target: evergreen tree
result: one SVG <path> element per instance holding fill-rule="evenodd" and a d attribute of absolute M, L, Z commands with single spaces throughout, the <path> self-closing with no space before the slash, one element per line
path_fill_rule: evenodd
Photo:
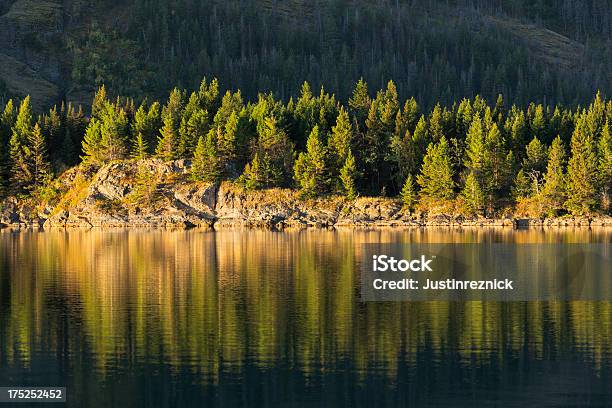
<path fill-rule="evenodd" d="M 525 116 L 523 111 L 517 111 L 514 106 L 513 109 L 507 120 L 507 134 L 508 132 L 512 150 L 519 161 L 522 158 L 524 153 L 524 147 L 526 142 L 527 128 Z"/>
<path fill-rule="evenodd" d="M 530 125 L 531 131 L 535 138 L 542 139 L 546 140 L 547 130 L 547 126 L 544 108 L 540 103 L 533 109 L 533 113 Z"/>
<path fill-rule="evenodd" d="M 0 193 L 4 193 L 4 190 L 10 177 L 11 164 L 10 161 L 10 152 L 8 148 L 11 137 L 16 115 L 14 109 L 13 100 L 9 99 L 5 105 L 1 116 L 0 117 L 0 189 Z"/>
<path fill-rule="evenodd" d="M 132 159 L 139 160 L 145 159 L 148 155 L 148 144 L 145 138 L 142 133 L 139 133 L 136 138 L 132 146 L 130 155 Z"/>
<path fill-rule="evenodd" d="M 197 144 L 194 154 L 192 168 L 192 176 L 194 180 L 215 183 L 221 179 L 222 168 L 218 153 L 217 147 L 216 132 L 212 129 L 206 137 L 200 137 Z"/>
<path fill-rule="evenodd" d="M 401 191 L 400 196 L 403 206 L 406 210 L 411 211 L 414 207 L 417 201 L 416 192 L 413 178 L 412 174 L 408 174 Z"/>
<path fill-rule="evenodd" d="M 265 174 L 267 165 L 262 158 L 259 152 L 256 152 L 252 161 L 246 165 L 242 177 L 244 180 L 245 187 L 250 190 L 260 189 L 266 186 L 267 182 L 267 178 Z"/>
<path fill-rule="evenodd" d="M 599 181 L 601 188 L 601 208 L 608 211 L 611 209 L 612 195 L 612 131 L 610 130 L 609 119 L 603 127 L 598 144 L 598 154 L 599 158 L 598 167 Z"/>
<path fill-rule="evenodd" d="M 325 147 L 321 139 L 318 126 L 315 126 L 308 137 L 306 149 L 306 153 L 300 153 L 294 167 L 294 178 L 302 193 L 306 196 L 314 196 L 324 192 L 327 187 L 325 158 L 326 154 Z"/>
<path fill-rule="evenodd" d="M 139 161 L 135 178 L 134 187 L 130 198 L 135 202 L 139 204 L 150 204 L 156 200 L 159 182 L 159 177 L 154 170 L 149 167 L 146 162 L 140 162 Z"/>
<path fill-rule="evenodd" d="M 365 121 L 368 115 L 369 110 L 372 101 L 369 95 L 368 87 L 366 82 L 361 77 L 357 83 L 356 82 L 355 88 L 351 97 L 349 100 L 349 106 L 356 118 L 358 124 L 362 129 L 365 124 Z"/>
<path fill-rule="evenodd" d="M 134 138 L 142 137 L 143 141 L 146 145 L 147 149 L 154 145 L 155 143 L 161 127 L 161 110 L 159 102 L 155 102 L 147 109 L 144 103 L 140 105 L 134 116 L 134 119 L 132 125 L 132 134 Z M 136 144 L 134 139 L 132 145 Z M 150 153 L 148 149 L 146 153 Z"/>
<path fill-rule="evenodd" d="M 439 103 L 435 105 L 435 106 L 430 116 L 429 121 L 429 133 L 433 140 L 437 142 L 441 137 L 445 136 L 443 119 L 442 110 Z"/>
<path fill-rule="evenodd" d="M 355 181 L 357 174 L 357 170 L 356 166 L 355 159 L 350 149 L 349 150 L 345 162 L 343 166 L 340 171 L 340 176 L 339 176 L 342 186 L 344 195 L 349 199 L 353 199 L 356 198 L 357 194 L 356 182 Z"/>
<path fill-rule="evenodd" d="M 525 173 L 523 169 L 520 169 L 516 176 L 514 180 L 512 191 L 512 195 L 517 203 L 526 198 L 530 197 L 532 193 L 532 186 L 531 182 Z"/>
<path fill-rule="evenodd" d="M 596 204 L 597 188 L 596 184 L 597 176 L 597 158 L 596 154 L 595 143 L 587 122 L 587 115 L 584 113 L 579 116 L 571 141 L 571 156 L 568 163 L 567 178 L 567 198 L 565 206 L 573 215 L 583 215 L 591 213 Z"/>
<path fill-rule="evenodd" d="M 289 139 L 285 130 L 278 126 L 277 120 L 273 117 L 267 117 L 259 133 L 258 148 L 260 152 L 260 161 L 266 166 L 260 166 L 266 181 L 265 187 L 280 186 L 286 184 L 293 168 L 293 145 Z"/>
<path fill-rule="evenodd" d="M 461 196 L 463 200 L 464 210 L 470 215 L 482 215 L 485 205 L 485 197 L 483 192 L 474 173 L 470 172 L 466 179 L 464 187 L 461 192 Z"/>
<path fill-rule="evenodd" d="M 105 161 L 110 161 L 125 158 L 126 154 L 128 150 L 127 145 L 129 130 L 129 123 L 126 110 L 118 105 L 114 105 L 107 103 L 101 114 L 101 123 L 100 130 L 101 136 L 100 143 L 100 147 L 102 151 L 102 156 Z"/>
<path fill-rule="evenodd" d="M 37 191 L 41 187 L 48 183 L 51 177 L 50 166 L 48 162 L 46 150 L 46 145 L 41 128 L 38 123 L 37 123 L 29 134 L 28 139 L 27 148 L 26 148 L 28 172 L 31 178 L 28 184 L 28 189 L 33 192 Z"/>
<path fill-rule="evenodd" d="M 430 143 L 422 163 L 421 173 L 417 178 L 417 183 L 419 184 L 421 197 L 425 199 L 431 204 L 438 200 L 449 200 L 453 198 L 454 194 L 454 184 L 452 170 L 446 138 L 442 137 L 438 143 Z"/>
<path fill-rule="evenodd" d="M 177 159 L 177 145 L 176 147 L 177 137 L 173 115 L 166 115 L 163 128 L 160 131 L 160 135 L 158 139 L 157 147 L 155 152 L 156 156 L 165 161 L 171 161 Z"/>
<path fill-rule="evenodd" d="M 549 151 L 548 162 L 546 173 L 544 177 L 545 182 L 542 191 L 544 198 L 544 207 L 549 215 L 555 215 L 563 206 L 565 199 L 565 177 L 564 173 L 565 159 L 565 150 L 561 139 L 558 135 L 553 141 L 552 145 Z"/>
<path fill-rule="evenodd" d="M 47 152 L 50 162 L 57 163 L 62 160 L 60 149 L 64 140 L 63 137 L 65 133 L 64 130 L 64 125 L 56 106 L 54 106 L 49 110 L 48 114 L 44 114 L 39 120 L 40 127 L 45 140 L 49 147 Z"/>
<path fill-rule="evenodd" d="M 97 118 L 92 118 L 87 128 L 82 144 L 82 149 L 83 153 L 82 160 L 85 162 L 97 164 L 101 163 L 104 159 L 102 154 L 101 145 L 101 123 Z"/>
<path fill-rule="evenodd" d="M 410 97 L 405 103 L 403 111 L 402 118 L 407 130 L 414 130 L 419 119 L 419 107 L 414 97 Z"/>
<path fill-rule="evenodd" d="M 466 138 L 466 158 L 465 163 L 467 168 L 473 172 L 480 175 L 482 178 L 485 169 L 486 153 L 484 131 L 482 126 L 482 122 L 479 116 L 476 116 L 471 123 Z"/>
<path fill-rule="evenodd" d="M 101 119 L 101 112 L 105 110 L 105 106 L 107 103 L 107 94 L 106 89 L 104 85 L 100 86 L 97 91 L 92 102 L 91 113 L 91 118 Z"/>
<path fill-rule="evenodd" d="M 508 153 L 505 148 L 505 143 L 496 123 L 492 123 L 485 139 L 484 172 L 482 180 L 483 191 L 488 198 L 488 206 L 491 210 L 495 204 L 495 200 L 501 196 L 505 190 L 508 176 L 510 170 L 509 165 L 512 161 L 512 155 L 508 156 Z"/>
<path fill-rule="evenodd" d="M 230 115 L 224 127 L 223 132 L 219 132 L 219 138 L 218 142 L 219 148 L 219 152 L 226 162 L 233 162 L 238 158 L 239 142 L 239 138 L 240 112 L 233 111 Z"/>
<path fill-rule="evenodd" d="M 27 143 L 31 136 L 33 119 L 29 96 L 24 99 L 20 105 L 19 111 L 12 129 L 12 134 L 9 145 L 11 185 L 14 192 L 21 192 L 32 180 L 32 176 L 28 162 L 28 156 Z"/>
<path fill-rule="evenodd" d="M 328 143 L 329 151 L 334 161 L 334 165 L 338 169 L 343 165 L 346 160 L 348 153 L 351 148 L 353 134 L 353 130 L 348 113 L 344 108 L 341 108 L 337 118 L 336 123 L 332 130 Z"/>
<path fill-rule="evenodd" d="M 546 168 L 547 154 L 548 153 L 546 148 L 540 141 L 537 137 L 534 137 L 531 142 L 527 145 L 526 150 L 526 156 L 523 162 L 523 168 L 527 174 L 534 172 L 538 174 L 542 174 Z"/>
<path fill-rule="evenodd" d="M 81 106 L 77 109 L 70 103 L 67 105 L 62 105 L 61 111 L 65 122 L 64 127 L 64 135 L 62 143 L 61 155 L 61 160 L 65 165 L 70 166 L 77 164 L 79 160 L 79 146 L 82 145 L 82 140 L 87 128 L 88 124 Z"/>

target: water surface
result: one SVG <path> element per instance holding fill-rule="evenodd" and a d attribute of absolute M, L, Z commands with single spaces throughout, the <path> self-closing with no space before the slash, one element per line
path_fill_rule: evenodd
<path fill-rule="evenodd" d="M 160 231 L 151 230 L 0 232 L 0 385 L 67 386 L 70 407 L 264 407 L 533 406 L 612 406 L 612 302 L 404 302 L 362 303 L 359 299 L 359 265 L 364 242 L 509 242 L 513 243 L 612 242 L 612 231 L 475 229 L 387 230 L 369 231 L 356 230 L 284 232 L 254 231 Z"/>

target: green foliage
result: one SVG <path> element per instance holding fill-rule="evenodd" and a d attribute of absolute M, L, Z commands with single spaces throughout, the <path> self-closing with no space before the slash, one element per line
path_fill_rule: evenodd
<path fill-rule="evenodd" d="M 132 159 L 140 160 L 145 159 L 148 155 L 148 144 L 145 138 L 142 133 L 138 133 L 138 134 L 132 146 L 130 155 Z"/>
<path fill-rule="evenodd" d="M 536 172 L 539 174 L 542 174 L 546 168 L 547 156 L 548 154 L 546 146 L 542 144 L 538 138 L 534 137 L 531 141 L 526 148 L 526 156 L 523 162 L 523 168 L 527 173 Z"/>
<path fill-rule="evenodd" d="M 262 174 L 264 182 L 263 187 L 273 187 L 286 185 L 292 173 L 293 165 L 293 145 L 284 129 L 278 126 L 277 120 L 273 117 L 265 118 L 262 128 L 258 133 L 258 145 L 259 159 L 262 165 L 258 166 Z"/>
<path fill-rule="evenodd" d="M 598 164 L 599 182 L 601 189 L 602 209 L 609 211 L 612 207 L 612 132 L 610 129 L 610 119 L 608 119 L 603 127 L 598 144 Z"/>
<path fill-rule="evenodd" d="M 200 137 L 197 144 L 194 154 L 192 168 L 192 176 L 194 180 L 215 183 L 220 180 L 222 172 L 222 161 L 220 160 L 217 148 L 217 140 L 215 131 L 211 130 L 206 137 Z"/>
<path fill-rule="evenodd" d="M 73 55 L 73 62 L 72 79 L 78 83 L 94 86 L 99 86 L 106 84 L 116 92 L 131 95 L 137 95 L 142 92 L 151 90 L 142 86 L 152 79 L 152 73 L 148 70 L 143 58 L 141 46 L 137 41 L 126 38 L 117 31 L 104 28 L 94 24 L 84 35 L 69 41 L 68 45 Z"/>
<path fill-rule="evenodd" d="M 548 155 L 548 163 L 546 173 L 544 177 L 545 183 L 542 191 L 544 203 L 544 207 L 549 215 L 556 215 L 562 209 L 565 198 L 565 190 L 566 190 L 564 169 L 565 163 L 565 149 L 560 136 L 554 139 Z"/>
<path fill-rule="evenodd" d="M 318 126 L 315 125 L 307 140 L 306 153 L 300 153 L 294 167 L 294 178 L 303 195 L 311 197 L 322 193 L 327 189 L 326 170 L 325 159 L 326 161 L 326 150 L 320 135 Z"/>
<path fill-rule="evenodd" d="M 29 153 L 27 144 L 30 139 L 33 128 L 33 117 L 30 102 L 30 98 L 26 97 L 20 105 L 19 109 L 12 131 L 12 135 L 9 142 L 10 170 L 11 187 L 12 191 L 18 193 L 24 190 L 32 180 L 31 168 L 28 163 Z"/>
<path fill-rule="evenodd" d="M 156 141 L 161 125 L 161 108 L 159 102 L 153 102 L 148 109 L 144 103 L 140 105 L 134 116 L 132 124 L 132 135 L 138 137 L 142 137 L 144 143 L 147 147 L 148 150 Z"/>
<path fill-rule="evenodd" d="M 515 178 L 513 183 L 512 194 L 516 202 L 518 202 L 525 198 L 531 196 L 532 192 L 532 185 L 529 179 L 526 175 L 524 170 L 520 169 Z"/>
<path fill-rule="evenodd" d="M 158 191 L 159 181 L 158 175 L 149 167 L 145 161 L 139 161 L 135 177 L 134 187 L 132 192 L 128 198 L 133 202 L 142 205 L 142 204 L 146 205 L 155 202 L 159 197 Z"/>
<path fill-rule="evenodd" d="M 413 209 L 417 201 L 417 196 L 414 182 L 413 178 L 411 174 L 409 174 L 405 181 L 402 189 L 400 195 L 402 201 L 403 207 L 409 211 Z"/>
<path fill-rule="evenodd" d="M 76 163 L 76 146 L 82 145 L 82 161 L 98 166 L 110 161 L 129 157 L 141 161 L 153 152 L 164 160 L 193 159 L 193 179 L 213 182 L 236 178 L 249 189 L 290 186 L 292 178 L 305 196 L 314 197 L 332 192 L 354 198 L 359 193 L 399 195 L 410 208 L 414 206 L 415 184 L 419 186 L 419 200 L 423 209 L 452 211 L 457 207 L 467 213 L 492 215 L 509 209 L 515 199 L 515 213 L 536 216 L 562 214 L 567 211 L 577 215 L 610 209 L 610 123 L 612 104 L 597 95 L 587 109 L 577 111 L 557 106 L 553 109 L 531 104 L 526 110 L 516 106 L 506 109 L 501 97 L 493 108 L 481 97 L 463 100 L 450 108 L 439 104 L 431 111 L 421 111 L 414 98 L 400 104 L 395 83 L 390 82 L 371 99 L 365 81 L 358 82 L 347 108 L 323 90 L 315 97 L 305 82 L 299 100 L 284 103 L 270 94 L 260 94 L 255 102 L 245 104 L 239 91 L 228 91 L 220 100 L 218 81 L 204 82 L 192 93 L 174 88 L 163 107 L 156 101 L 144 101 L 136 108 L 133 100 L 117 98 L 111 103 L 104 87 L 100 87 L 94 98 L 91 117 L 86 118 L 81 109 L 66 105 L 43 112 L 36 123 L 28 98 L 24 99 L 16 112 L 11 100 L 1 110 L 0 127 L 2 182 L 11 181 L 12 191 L 17 194 L 32 193 L 45 183 L 52 171 L 61 172 L 67 165 Z M 565 150 L 570 136 L 569 162 L 566 169 Z M 525 135 L 538 133 L 529 144 L 524 146 Z M 560 136 L 551 141 L 551 132 L 558 132 Z M 455 195 L 457 186 L 462 186 L 459 198 Z"/>
<path fill-rule="evenodd" d="M 482 215 L 485 205 L 485 197 L 483 192 L 474 173 L 470 172 L 466 179 L 464 187 L 461 193 L 461 197 L 463 200 L 463 209 L 467 214 L 477 216 Z"/>
<path fill-rule="evenodd" d="M 266 155 L 256 152 L 251 162 L 246 165 L 242 176 L 246 188 L 250 190 L 254 190 L 262 188 L 268 185 L 269 164 Z"/>
<path fill-rule="evenodd" d="M 167 115 L 164 120 L 164 126 L 160 131 L 160 135 L 158 139 L 157 147 L 155 152 L 156 156 L 165 161 L 170 161 L 178 158 L 177 149 L 177 140 L 178 138 L 176 132 L 174 119 L 172 115 Z"/>
<path fill-rule="evenodd" d="M 357 195 L 356 179 L 357 175 L 357 170 L 355 158 L 349 148 L 346 158 L 345 162 L 343 166 L 340 171 L 340 176 L 339 176 L 342 186 L 342 190 L 345 196 L 349 199 L 355 199 Z"/>
<path fill-rule="evenodd" d="M 30 176 L 30 180 L 28 180 L 28 189 L 31 191 L 36 191 L 49 182 L 51 178 L 50 166 L 47 159 L 47 154 L 46 143 L 39 125 L 38 122 L 28 135 L 28 139 L 25 148 L 28 172 Z"/>
<path fill-rule="evenodd" d="M 571 156 L 568 163 L 567 178 L 567 199 L 565 206 L 573 215 L 583 215 L 591 213 L 595 207 L 596 203 L 597 189 L 597 161 L 596 148 L 592 132 L 588 123 L 590 119 L 587 113 L 582 113 L 577 120 L 576 127 L 573 133 L 571 141 Z"/>
<path fill-rule="evenodd" d="M 417 178 L 417 182 L 420 187 L 420 196 L 431 204 L 437 200 L 451 200 L 454 196 L 454 184 L 452 170 L 446 138 L 442 137 L 438 143 L 431 142 L 428 147 L 423 162 L 421 173 Z"/>
<path fill-rule="evenodd" d="M 352 145 L 353 137 L 353 128 L 350 121 L 348 112 L 343 108 L 341 108 L 328 141 L 328 148 L 334 172 L 337 172 L 344 164 Z"/>
<path fill-rule="evenodd" d="M 254 100 L 263 88 L 285 99 L 300 94 L 297 79 L 309 81 L 314 91 L 324 85 L 343 101 L 349 98 L 354 83 L 362 76 L 375 89 L 385 87 L 388 78 L 393 78 L 401 95 L 412 95 L 426 108 L 438 103 L 450 105 L 464 96 L 480 94 L 492 102 L 503 92 L 506 104 L 525 104 L 546 95 L 548 103 L 585 103 L 595 88 L 612 89 L 609 68 L 611 19 L 607 2 L 543 1 L 535 2 L 503 1 L 493 4 L 483 0 L 464 2 L 433 1 L 421 2 L 400 1 L 391 5 L 385 2 L 293 2 L 279 5 L 259 2 L 199 0 L 115 2 L 119 7 L 90 7 L 82 18 L 71 12 L 71 23 L 78 28 L 97 20 L 72 42 L 73 81 L 93 86 L 105 81 L 113 92 L 132 93 L 133 87 L 152 96 L 162 94 L 175 84 L 196 88 L 202 72 L 214 72 L 222 82 L 242 90 L 244 97 Z M 303 144 L 310 129 L 306 129 L 297 143 Z M 577 52 L 579 44 L 589 44 L 582 52 Z M 550 141 L 539 134 L 531 134 L 543 141 Z M 527 43 L 530 47 L 517 47 L 517 43 Z M 121 29 L 112 29 L 114 20 Z M 318 122 L 322 131 L 330 130 Z"/>

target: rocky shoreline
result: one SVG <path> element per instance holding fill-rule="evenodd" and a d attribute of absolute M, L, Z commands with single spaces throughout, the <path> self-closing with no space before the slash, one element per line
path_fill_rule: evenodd
<path fill-rule="evenodd" d="M 144 162 L 122 161 L 110 163 L 98 169 L 75 168 L 67 171 L 56 181 L 58 193 L 55 198 L 43 204 L 9 198 L 0 205 L 0 227 L 64 228 L 69 227 L 110 227 L 233 228 L 237 227 L 283 229 L 287 228 L 376 227 L 496 227 L 517 228 L 540 227 L 612 227 L 612 216 L 574 218 L 566 217 L 542 219 L 514 218 L 468 218 L 460 216 L 421 214 L 408 214 L 397 199 L 364 197 L 353 200 L 336 197 L 302 200 L 295 191 L 288 189 L 275 189 L 259 191 L 247 191 L 234 184 L 225 182 L 217 186 L 191 182 L 189 178 L 189 164 L 183 161 L 165 163 L 156 159 L 150 159 Z M 133 198 L 139 186 L 135 172 L 144 165 L 152 176 L 150 187 L 155 196 L 149 200 Z"/>

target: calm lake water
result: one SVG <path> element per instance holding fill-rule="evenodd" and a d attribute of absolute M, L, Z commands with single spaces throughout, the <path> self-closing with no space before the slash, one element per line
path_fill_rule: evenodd
<path fill-rule="evenodd" d="M 612 302 L 408 302 L 362 303 L 359 299 L 359 265 L 364 242 L 514 242 L 518 243 L 597 242 L 612 243 L 612 231 L 565 230 L 537 231 L 433 229 L 415 230 L 266 232 L 262 231 L 98 231 L 0 232 L 0 385 L 67 386 L 68 407 L 305 407 L 495 406 L 506 407 L 612 406 Z"/>

